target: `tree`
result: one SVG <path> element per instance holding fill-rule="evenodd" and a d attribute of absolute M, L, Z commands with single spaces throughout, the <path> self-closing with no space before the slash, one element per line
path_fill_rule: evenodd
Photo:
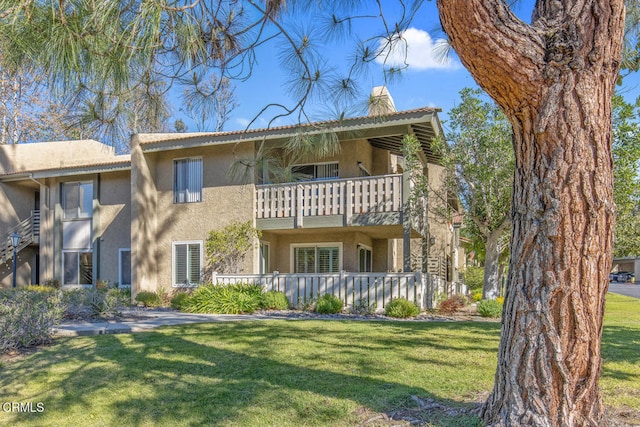
<path fill-rule="evenodd" d="M 640 98 L 635 106 L 625 102 L 622 96 L 616 95 L 613 100 L 613 147 L 614 169 L 614 198 L 616 206 L 616 222 L 614 236 L 614 253 L 616 257 L 636 256 L 640 255 L 640 239 L 638 233 L 640 228 Z"/>
<path fill-rule="evenodd" d="M 260 237 L 260 232 L 253 227 L 250 221 L 242 223 L 236 220 L 221 230 L 211 230 L 205 244 L 209 270 L 218 273 L 239 273 L 242 269 L 242 264 L 247 254 L 255 244 L 255 239 Z"/>
<path fill-rule="evenodd" d="M 468 237 L 479 237 L 484 247 L 484 276 L 483 299 L 495 299 L 500 293 L 500 256 L 504 249 L 502 245 L 510 224 L 511 191 L 514 166 L 513 149 L 511 143 L 511 127 L 501 110 L 492 102 L 486 102 L 481 99 L 481 91 L 466 88 L 461 91 L 461 103 L 450 111 L 449 131 L 447 135 L 447 141 L 441 140 L 437 142 L 437 147 L 442 156 L 442 161 L 448 172 L 445 191 L 458 195 L 465 210 L 465 230 Z"/>
<path fill-rule="evenodd" d="M 536 425 L 545 426 L 578 425 L 602 426 L 606 423 L 598 380 L 601 368 L 600 349 L 602 325 L 613 243 L 614 211 L 611 144 L 612 140 L 611 101 L 618 75 L 623 39 L 625 9 L 623 0 L 536 1 L 530 26 L 520 21 L 502 0 L 438 0 L 441 23 L 459 57 L 478 83 L 504 111 L 514 130 L 513 142 L 516 162 L 512 204 L 511 254 L 497 370 L 493 390 L 482 409 L 482 416 L 487 425 Z"/>
<path fill-rule="evenodd" d="M 42 80 L 29 69 L 13 69 L 9 66 L 0 68 L 0 144 L 15 144 L 25 142 L 66 139 L 79 136 L 79 131 L 70 129 L 66 124 L 64 118 L 68 113 L 68 109 L 62 104 L 52 100 L 50 94 L 42 84 Z"/>
<path fill-rule="evenodd" d="M 229 79 L 225 77 L 219 78 L 214 74 L 207 79 L 206 77 L 197 73 L 193 73 L 191 84 L 187 86 L 184 93 L 185 109 L 187 113 L 195 122 L 198 131 L 222 131 L 231 113 L 238 105 L 233 91 L 234 89 Z"/>

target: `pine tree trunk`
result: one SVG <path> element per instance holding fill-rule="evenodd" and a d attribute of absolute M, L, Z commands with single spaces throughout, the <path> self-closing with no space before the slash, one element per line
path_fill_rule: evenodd
<path fill-rule="evenodd" d="M 520 22 L 501 0 L 438 0 L 442 23 L 458 55 L 480 84 L 504 110 L 513 125 L 516 166 L 512 208 L 511 254 L 501 338 L 494 389 L 482 410 L 483 421 L 493 426 L 601 426 L 605 424 L 601 395 L 597 384 L 601 368 L 600 347 L 605 296 L 611 262 L 614 217 L 611 145 L 611 99 L 617 74 L 624 23 L 624 0 L 537 0 L 532 25 Z"/>

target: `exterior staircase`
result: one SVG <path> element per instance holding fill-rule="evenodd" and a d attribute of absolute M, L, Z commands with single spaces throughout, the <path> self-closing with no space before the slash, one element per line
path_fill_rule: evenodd
<path fill-rule="evenodd" d="M 40 212 L 36 210 L 31 212 L 31 216 L 27 218 L 14 227 L 7 231 L 4 235 L 0 237 L 0 263 L 5 263 L 13 258 L 14 248 L 12 244 L 10 236 L 16 231 L 21 237 L 19 244 L 16 248 L 16 252 L 20 252 L 21 250 L 35 242 L 37 244 L 39 240 L 40 222 Z"/>

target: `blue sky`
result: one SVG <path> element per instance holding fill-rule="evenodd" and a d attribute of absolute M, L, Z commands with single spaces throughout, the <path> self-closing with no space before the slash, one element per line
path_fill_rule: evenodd
<path fill-rule="evenodd" d="M 459 100 L 459 92 L 462 88 L 476 86 L 472 77 L 460 63 L 455 54 L 451 55 L 448 63 L 444 64 L 432 55 L 432 49 L 443 36 L 439 29 L 439 21 L 435 1 L 426 1 L 418 13 L 410 28 L 404 35 L 408 42 L 408 52 L 407 59 L 409 66 L 399 79 L 386 83 L 398 110 L 404 110 L 422 107 L 438 107 L 442 109 L 441 118 L 446 120 L 447 113 Z M 285 87 L 289 77 L 278 61 L 279 49 L 276 43 L 264 45 L 256 53 L 257 65 L 253 70 L 251 79 L 243 82 L 235 82 L 235 92 L 239 105 L 233 112 L 224 130 L 243 130 L 265 105 L 272 103 L 294 104 L 294 98 L 288 95 Z M 338 67 L 344 68 L 349 63 L 348 58 L 355 45 L 352 39 L 347 37 L 340 41 L 320 46 L 324 56 Z M 372 87 L 385 84 L 381 65 L 374 64 L 365 77 L 359 80 L 363 103 Z M 640 93 L 640 73 L 627 77 L 623 89 L 628 100 L 635 99 Z M 513 9 L 525 21 L 529 20 L 533 6 L 533 0 L 523 0 Z M 320 102 L 311 109 L 313 120 L 333 119 L 325 103 Z M 361 37 L 372 31 L 370 21 L 354 23 L 353 32 Z M 275 114 L 275 110 L 270 110 L 254 122 L 253 128 L 267 126 L 268 122 Z M 271 126 L 295 123 L 295 117 L 276 120 Z M 184 119 L 189 131 L 196 131 L 195 125 L 177 111 L 175 116 Z M 312 21 L 318 18 L 307 15 L 305 19 Z M 391 15 L 396 11 L 388 9 L 385 14 Z M 303 22 L 298 23 L 303 27 L 311 25 Z M 396 2 L 382 2 L 385 6 Z"/>

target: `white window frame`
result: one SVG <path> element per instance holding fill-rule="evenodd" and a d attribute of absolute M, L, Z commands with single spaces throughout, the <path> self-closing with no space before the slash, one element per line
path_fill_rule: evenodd
<path fill-rule="evenodd" d="M 61 183 L 60 190 L 60 205 L 62 209 L 62 217 L 63 221 L 85 220 L 93 218 L 94 183 L 90 179 L 89 181 L 70 181 Z M 78 200 L 79 206 L 75 208 L 75 215 L 67 215 L 68 210 L 66 205 L 68 192 L 73 186 L 77 187 L 78 193 Z M 79 189 L 84 185 L 91 185 L 91 191 L 90 198 L 91 206 L 88 212 L 81 210 L 84 206 Z"/>
<path fill-rule="evenodd" d="M 172 242 L 171 273 L 171 277 L 172 287 L 176 288 L 185 287 L 197 287 L 203 280 L 204 244 L 202 240 L 188 240 L 184 241 L 176 241 Z M 200 264 L 200 275 L 198 283 L 193 283 L 189 282 L 188 284 L 182 283 L 176 283 L 176 246 L 181 245 L 192 245 L 196 244 L 200 246 L 199 262 Z M 189 270 L 189 266 L 187 266 L 187 271 Z"/>
<path fill-rule="evenodd" d="M 93 283 L 80 283 L 80 254 L 90 254 L 92 258 L 91 273 L 93 282 L 94 271 L 93 258 L 93 251 L 85 249 L 62 249 L 62 270 L 61 268 L 62 275 L 62 285 L 68 288 L 72 288 L 76 287 L 83 288 L 93 286 Z M 77 283 L 67 284 L 65 279 L 65 254 L 72 253 L 77 254 L 77 262 L 78 260 L 76 275 Z"/>
<path fill-rule="evenodd" d="M 173 159 L 172 166 L 172 174 L 173 204 L 198 203 L 203 201 L 203 190 L 204 186 L 203 182 L 204 166 L 202 157 L 186 157 L 180 158 Z M 194 191 L 191 195 L 188 188 L 178 190 L 177 173 L 176 173 L 178 163 L 187 162 L 189 161 L 199 161 L 200 165 L 199 176 L 194 177 L 198 182 L 194 183 L 199 186 L 199 192 Z M 197 197 L 194 197 L 194 200 L 187 200 L 193 197 L 192 196 L 197 194 Z"/>
<path fill-rule="evenodd" d="M 122 280 L 123 274 L 122 276 L 123 271 L 122 266 L 122 253 L 125 252 L 129 252 L 129 256 L 131 260 L 131 249 L 129 248 L 119 248 L 118 255 L 118 280 L 119 286 L 117 287 L 130 287 L 132 283 L 125 284 Z M 131 278 L 131 270 L 129 274 Z M 131 267 L 131 263 L 130 261 L 130 265 Z"/>
<path fill-rule="evenodd" d="M 259 274 L 266 274 L 270 272 L 271 250 L 271 246 L 269 241 L 260 241 L 258 247 L 258 260 L 259 264 L 258 269 Z M 263 247 L 265 247 L 267 252 L 266 264 L 263 255 Z"/>
<path fill-rule="evenodd" d="M 357 253 L 358 271 L 363 273 L 372 272 L 373 270 L 373 252 L 372 247 L 369 246 L 364 244 L 358 244 L 357 247 Z M 360 258 L 360 250 L 367 251 L 371 254 L 370 265 L 371 270 L 369 271 L 362 271 L 361 267 Z"/>
<path fill-rule="evenodd" d="M 297 274 L 305 274 L 296 272 L 295 256 L 295 252 L 296 248 L 308 248 L 310 247 L 315 248 L 315 262 L 314 273 L 308 273 L 311 274 L 334 274 L 339 272 L 343 270 L 343 242 L 321 242 L 317 243 L 291 244 L 290 257 L 290 264 L 292 273 Z M 337 246 L 338 250 L 338 271 L 330 273 L 318 273 L 318 248 L 332 248 Z"/>

